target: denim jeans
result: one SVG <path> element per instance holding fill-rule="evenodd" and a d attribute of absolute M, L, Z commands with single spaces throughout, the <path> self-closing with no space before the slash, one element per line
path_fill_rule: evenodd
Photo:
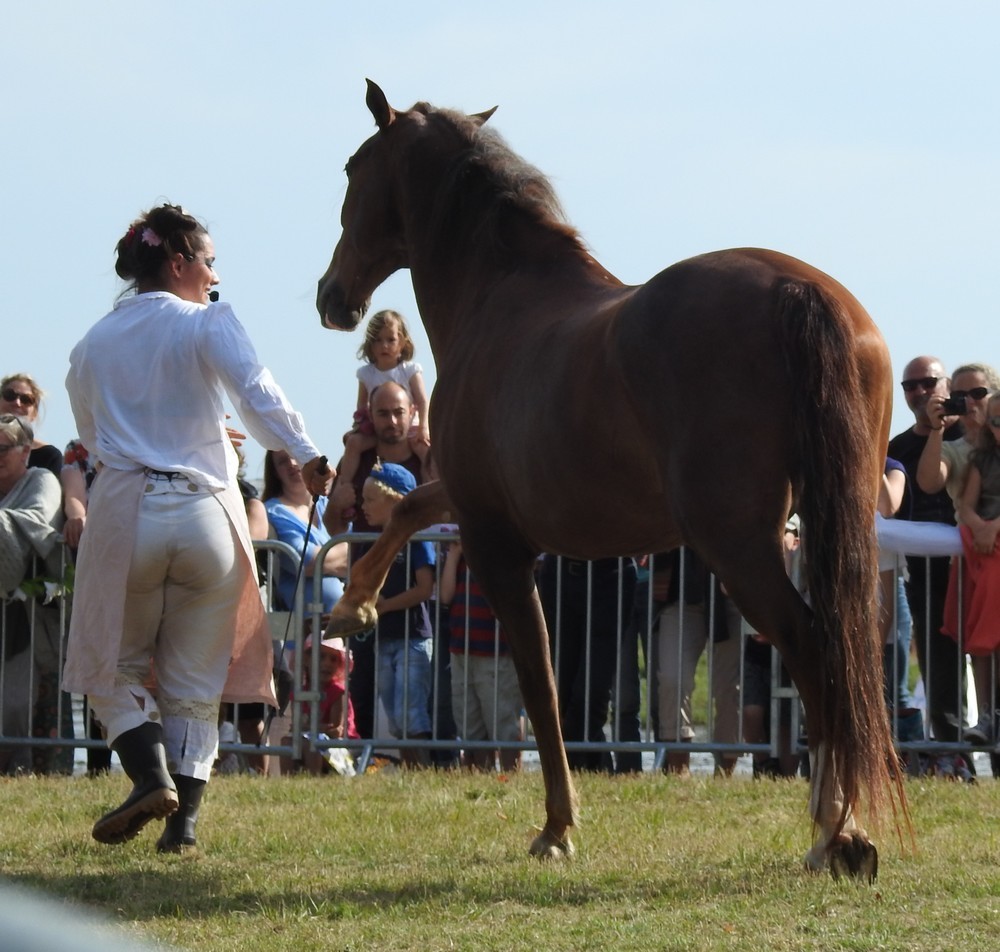
<path fill-rule="evenodd" d="M 900 573 L 896 580 L 896 602 L 895 635 L 892 641 L 884 646 L 883 663 L 886 695 L 890 711 L 912 708 L 914 703 L 909 687 L 909 663 L 913 620 L 907 598 L 904 578 Z"/>
<path fill-rule="evenodd" d="M 433 652 L 433 638 L 408 638 L 404 639 L 383 639 L 378 642 L 378 693 L 389 721 L 390 734 L 395 737 L 411 737 L 415 735 L 429 735 L 432 727 L 429 709 L 433 678 L 432 658 Z"/>

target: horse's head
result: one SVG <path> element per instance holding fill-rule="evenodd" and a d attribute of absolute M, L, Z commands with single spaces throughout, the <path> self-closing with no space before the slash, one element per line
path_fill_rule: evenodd
<path fill-rule="evenodd" d="M 317 304 L 323 326 L 333 329 L 353 329 L 362 319 L 369 305 L 372 292 L 391 274 L 407 264 L 399 212 L 393 199 L 392 174 L 393 153 L 390 132 L 397 115 L 379 87 L 368 79 L 367 104 L 376 121 L 378 132 L 366 141 L 347 162 L 348 187 L 341 215 L 342 235 L 334 251 L 331 263 L 318 285 Z"/>
<path fill-rule="evenodd" d="M 390 106 L 383 91 L 369 79 L 366 102 L 379 130 L 363 144 L 347 163 L 348 186 L 341 215 L 342 233 L 329 267 L 318 283 L 317 306 L 323 326 L 332 329 L 352 329 L 358 325 L 368 308 L 372 292 L 396 270 L 409 266 L 409 254 L 405 224 L 406 210 L 399 204 L 402 193 L 400 166 L 406 167 L 408 160 L 407 145 L 426 125 L 426 106 L 399 113 Z M 475 117 L 481 124 L 491 115 L 491 111 Z"/>

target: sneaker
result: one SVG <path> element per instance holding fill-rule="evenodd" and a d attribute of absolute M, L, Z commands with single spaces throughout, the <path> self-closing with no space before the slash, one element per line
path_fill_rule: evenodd
<path fill-rule="evenodd" d="M 992 723 L 993 717 L 986 715 L 980 717 L 978 721 L 975 725 L 964 730 L 963 735 L 964 740 L 976 745 L 986 745 L 992 741 Z"/>
<path fill-rule="evenodd" d="M 956 760 L 956 779 L 972 784 L 977 782 L 975 771 L 971 758 L 967 760 L 963 754 L 958 754 Z"/>
<path fill-rule="evenodd" d="M 947 754 L 935 758 L 930 769 L 930 774 L 936 778 L 971 783 L 975 783 L 976 779 L 964 757 L 960 754 L 955 755 Z"/>

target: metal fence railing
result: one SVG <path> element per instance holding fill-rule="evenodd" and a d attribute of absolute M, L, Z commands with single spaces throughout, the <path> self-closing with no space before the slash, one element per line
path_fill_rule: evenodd
<path fill-rule="evenodd" d="M 628 558 L 587 562 L 547 556 L 539 563 L 538 584 L 551 633 L 551 654 L 559 688 L 567 750 L 574 766 L 624 770 L 667 768 L 691 753 L 709 754 L 725 769 L 748 753 L 758 761 L 802 754 L 805 728 L 796 695 L 775 652 L 755 638 L 719 587 L 692 557 L 677 554 L 656 556 L 640 567 Z M 280 570 L 296 571 L 300 555 L 282 542 L 255 542 L 265 567 L 263 594 L 275 643 L 275 661 L 292 685 L 291 701 L 266 738 L 266 750 L 253 743 L 226 741 L 220 753 L 245 758 L 265 752 L 295 762 L 312 752 L 348 749 L 363 770 L 379 752 L 393 757 L 419 750 L 437 764 L 455 763 L 460 753 L 491 763 L 495 751 L 503 762 L 537 749 L 510 676 L 500 628 L 449 632 L 449 606 L 431 601 L 429 731 L 411 731 L 408 716 L 394 725 L 378 696 L 387 644 L 381 628 L 349 640 L 357 662 L 344 676 L 348 696 L 372 710 L 355 712 L 371 728 L 356 739 L 325 736 L 319 710 L 320 651 L 303 651 L 305 632 L 323 632 L 325 618 L 320 577 L 303 579 L 290 606 L 281 604 L 276 593 Z M 91 732 L 85 699 L 58 690 L 72 598 L 51 584 L 47 595 L 35 591 L 4 601 L 0 626 L 0 771 L 70 772 L 81 770 L 80 753 L 103 748 L 105 742 Z M 915 678 L 915 663 L 889 646 L 886 665 L 887 699 L 900 752 L 906 755 L 966 753 L 993 745 L 969 743 L 958 726 L 953 737 L 931 739 L 926 716 L 918 734 L 906 733 L 911 701 L 900 696 Z M 953 683 L 955 696 L 966 698 L 966 667 L 937 672 L 930 641 L 938 635 L 926 629 L 915 631 L 927 697 L 938 697 L 939 679 Z M 448 528 L 417 534 L 435 550 L 435 590 L 440 590 L 445 552 L 458 535 Z M 411 711 L 410 648 L 418 635 L 409 612 L 403 634 L 402 710 Z M 900 577 L 893 578 L 892 632 L 910 630 Z M 376 535 L 338 535 L 327 546 L 371 542 Z M 466 621 L 475 615 L 469 578 L 462 585 Z M 509 717 L 517 704 L 522 733 L 514 733 Z M 63 555 L 63 578 L 72 564 L 67 552 Z M 917 616 L 931 617 L 929 602 Z"/>

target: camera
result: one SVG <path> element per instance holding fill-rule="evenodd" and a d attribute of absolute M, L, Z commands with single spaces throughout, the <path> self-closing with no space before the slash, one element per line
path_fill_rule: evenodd
<path fill-rule="evenodd" d="M 958 397 L 949 397 L 943 401 L 941 405 L 943 411 L 946 416 L 957 415 L 966 415 L 968 412 L 966 396 L 960 396 Z"/>

